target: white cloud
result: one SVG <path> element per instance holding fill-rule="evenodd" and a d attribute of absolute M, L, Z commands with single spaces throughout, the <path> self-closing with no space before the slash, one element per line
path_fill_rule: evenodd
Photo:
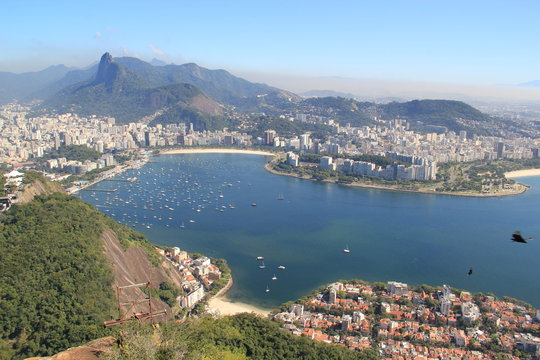
<path fill-rule="evenodd" d="M 130 51 L 127 47 L 123 46 L 122 45 L 121 50 L 122 56 L 137 57 L 139 56 L 137 54 Z"/>
<path fill-rule="evenodd" d="M 151 44 L 148 46 L 153 53 L 159 56 L 165 56 L 166 54 L 165 52 L 155 47 L 155 46 Z"/>

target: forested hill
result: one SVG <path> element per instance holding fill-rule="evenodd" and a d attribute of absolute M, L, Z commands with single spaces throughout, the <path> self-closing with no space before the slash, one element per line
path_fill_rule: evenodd
<path fill-rule="evenodd" d="M 381 117 L 385 119 L 390 119 L 401 118 L 409 120 L 416 129 L 429 131 L 428 125 L 441 126 L 453 131 L 458 132 L 461 130 L 466 130 L 477 133 L 482 133 L 482 127 L 477 125 L 486 123 L 494 120 L 492 117 L 461 101 L 447 100 L 415 100 L 403 103 L 393 102 L 379 106 L 381 110 Z"/>
<path fill-rule="evenodd" d="M 352 351 L 347 348 L 313 340 L 307 337 L 298 337 L 279 329 L 278 324 L 269 320 L 261 318 L 253 314 L 244 313 L 236 315 L 218 318 L 207 316 L 195 319 L 191 318 L 184 322 L 173 322 L 162 324 L 158 327 L 133 323 L 115 329 L 114 337 L 98 339 L 85 346 L 68 350 L 54 357 L 40 360 L 72 360 L 84 358 L 86 360 L 97 360 L 104 357 L 96 357 L 95 353 L 108 354 L 103 358 L 119 360 L 165 360 L 178 359 L 193 360 L 197 359 L 216 360 L 275 360 L 373 360 L 378 359 L 377 350 Z"/>
<path fill-rule="evenodd" d="M 108 334 L 102 325 L 103 321 L 110 320 L 118 317 L 113 286 L 117 281 L 115 275 L 119 267 L 130 266 L 119 262 L 123 254 L 140 254 L 131 260 L 137 265 L 147 263 L 142 273 L 152 273 L 153 266 L 159 270 L 159 260 L 150 265 L 153 255 L 157 257 L 153 246 L 143 236 L 105 216 L 92 206 L 74 197 L 59 193 L 49 195 L 37 195 L 34 200 L 22 205 L 15 206 L 0 216 L 0 359 L 19 359 L 27 356 L 48 355 Z M 153 304 L 158 308 L 162 302 L 153 298 Z M 107 253 L 116 244 L 114 257 Z M 140 279 L 145 280 L 141 274 Z"/>
<path fill-rule="evenodd" d="M 301 110 L 318 115 L 332 118 L 343 125 L 349 123 L 353 126 L 360 126 L 373 125 L 375 117 L 385 120 L 400 118 L 408 121 L 414 130 L 425 132 L 442 131 L 447 130 L 458 132 L 462 130 L 481 135 L 489 135 L 486 124 L 497 121 L 497 120 L 469 105 L 461 101 L 445 100 L 416 100 L 405 102 L 393 102 L 386 104 L 378 104 L 370 102 L 362 102 L 347 98 L 339 97 L 312 97 L 302 101 L 299 106 Z"/>
<path fill-rule="evenodd" d="M 99 323 L 115 316 L 114 296 L 112 287 L 113 275 L 104 257 L 100 237 L 102 231 L 106 225 L 107 219 L 91 206 L 75 198 L 57 193 L 49 196 L 39 196 L 27 204 L 15 206 L 0 219 L 0 358 L 12 358 L 17 359 L 32 355 L 46 355 L 106 334 Z"/>
<path fill-rule="evenodd" d="M 149 79 L 145 75 L 128 68 L 114 60 L 110 54 L 106 53 L 102 57 L 96 72 L 91 79 L 68 86 L 46 100 L 43 105 L 46 109 L 50 109 L 60 112 L 73 112 L 83 115 L 97 115 L 114 117 L 120 122 L 133 122 L 138 121 L 145 117 L 162 114 L 166 114 L 170 110 L 174 111 L 183 110 L 190 115 L 191 122 L 196 122 L 199 118 L 219 116 L 222 114 L 222 106 L 208 97 L 194 85 L 186 83 L 172 83 L 155 86 L 155 82 Z M 199 121 L 202 125 L 200 130 L 205 130 L 204 121 Z"/>

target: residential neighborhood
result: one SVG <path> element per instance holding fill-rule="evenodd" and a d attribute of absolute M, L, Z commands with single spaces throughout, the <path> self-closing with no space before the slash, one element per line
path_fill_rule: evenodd
<path fill-rule="evenodd" d="M 492 295 L 473 294 L 469 292 L 453 289 L 447 285 L 436 288 L 426 286 L 410 287 L 406 284 L 392 281 L 372 284 L 354 281 L 349 283 L 339 282 L 331 284 L 299 303 L 290 304 L 287 309 L 274 315 L 273 319 L 279 322 L 283 329 L 297 335 L 347 347 L 356 351 L 376 346 L 382 358 L 397 359 L 493 359 L 495 355 L 502 355 L 502 359 L 534 358 L 540 355 L 540 312 L 529 305 L 513 299 L 501 300 Z"/>
<path fill-rule="evenodd" d="M 171 262 L 176 270 L 181 274 L 183 280 L 182 285 L 183 294 L 177 299 L 180 306 L 184 308 L 191 308 L 203 299 L 211 289 L 215 281 L 221 278 L 222 274 L 221 270 L 214 264 L 212 264 L 210 259 L 204 256 L 193 258 L 186 252 L 177 247 L 174 247 L 170 250 L 164 250 L 156 247 L 156 251 Z"/>

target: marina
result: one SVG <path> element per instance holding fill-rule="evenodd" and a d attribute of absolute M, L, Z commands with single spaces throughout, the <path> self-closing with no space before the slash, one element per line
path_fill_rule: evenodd
<path fill-rule="evenodd" d="M 526 178 L 531 190 L 519 196 L 481 199 L 393 192 L 345 187 L 270 174 L 263 169 L 265 157 L 239 154 L 184 154 L 157 156 L 142 168 L 129 170 L 115 177 L 125 179 L 137 176 L 137 181 L 101 182 L 78 194 L 81 198 L 96 205 L 104 213 L 144 234 L 154 243 L 169 246 L 178 246 L 188 251 L 226 259 L 233 272 L 234 284 L 228 294 L 229 299 L 268 308 L 301 297 L 320 286 L 337 280 L 357 278 L 369 281 L 400 281 L 412 284 L 448 284 L 454 287 L 512 296 L 540 306 L 540 289 L 529 285 L 535 283 L 535 274 L 540 273 L 540 264 L 534 255 L 540 252 L 540 243 L 517 244 L 510 241 L 512 233 L 517 230 L 534 237 L 540 235 L 540 226 L 535 216 L 540 200 L 540 178 Z M 260 262 L 256 257 L 263 257 L 266 270 L 257 268 Z M 279 280 L 271 281 L 273 273 L 269 269 L 280 272 Z M 264 293 L 264 283 L 272 282 L 271 292 Z M 117 191 L 112 193 L 91 190 L 110 189 L 112 183 Z M 276 194 L 287 194 L 284 200 L 276 201 Z M 475 274 L 467 275 L 472 266 Z M 344 254 L 344 247 L 352 251 Z"/>

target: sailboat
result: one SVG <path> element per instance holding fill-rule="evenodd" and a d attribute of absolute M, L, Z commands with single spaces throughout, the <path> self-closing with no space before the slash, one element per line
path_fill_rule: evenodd
<path fill-rule="evenodd" d="M 270 290 L 268 286 L 267 285 L 265 292 L 268 293 L 270 292 Z"/>
<path fill-rule="evenodd" d="M 259 266 L 260 269 L 265 269 L 266 268 L 266 264 L 265 266 L 264 261 L 262 261 L 262 262 Z"/>
<path fill-rule="evenodd" d="M 277 280 L 277 276 L 274 274 L 272 278 L 272 280 Z"/>
<path fill-rule="evenodd" d="M 345 248 L 343 251 L 345 253 L 350 253 L 350 250 L 347 244 Z"/>
<path fill-rule="evenodd" d="M 277 198 L 277 200 L 284 200 L 284 195 L 281 193 L 280 193 Z"/>
<path fill-rule="evenodd" d="M 181 229 L 184 229 L 185 227 L 184 222 L 182 222 L 180 226 Z"/>

